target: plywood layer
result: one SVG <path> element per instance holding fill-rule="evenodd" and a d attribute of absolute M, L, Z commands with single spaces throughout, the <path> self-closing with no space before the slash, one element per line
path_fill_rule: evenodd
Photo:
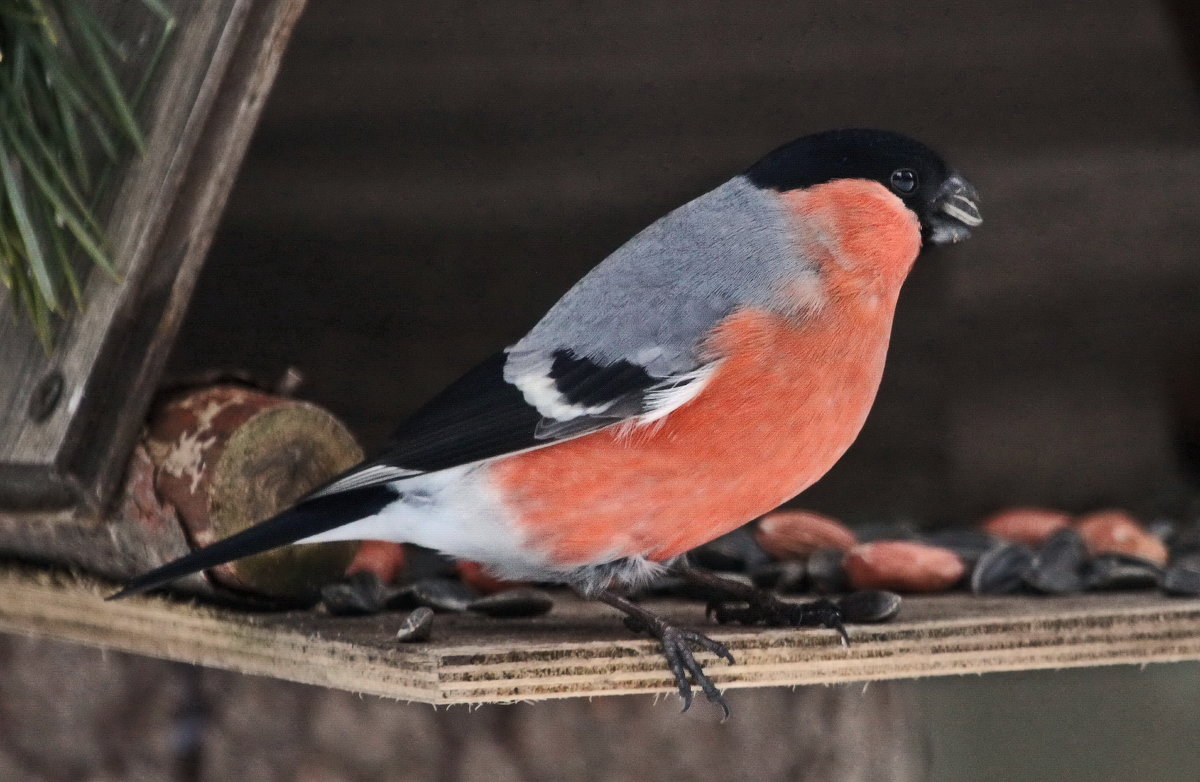
<path fill-rule="evenodd" d="M 403 614 L 343 619 L 314 612 L 251 613 L 156 597 L 107 604 L 101 599 L 111 586 L 82 577 L 9 566 L 0 569 L 0 632 L 42 635 L 106 648 L 411 701 L 452 704 L 671 691 L 673 687 L 654 641 L 631 636 L 611 610 L 562 593 L 552 613 L 535 619 L 498 620 L 470 615 L 439 615 L 431 643 L 404 646 L 391 641 Z M 1016 670 L 1200 659 L 1200 599 L 1173 599 L 1146 592 L 1051 598 L 981 598 L 960 594 L 908 598 L 898 619 L 888 624 L 851 627 L 852 646 L 844 649 L 832 631 L 710 627 L 709 634 L 728 644 L 738 661 L 732 666 L 705 656 L 708 671 L 720 687 L 796 685 Z M 704 626 L 702 606 L 690 602 L 658 601 L 651 606 L 685 624 Z"/>

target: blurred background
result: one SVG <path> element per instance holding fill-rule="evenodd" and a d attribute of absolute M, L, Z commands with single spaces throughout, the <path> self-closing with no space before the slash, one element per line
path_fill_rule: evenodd
<path fill-rule="evenodd" d="M 173 373 L 232 366 L 271 378 L 296 365 L 307 379 L 300 393 L 339 414 L 370 450 L 399 419 L 480 359 L 517 338 L 585 271 L 659 215 L 730 177 L 771 149 L 801 134 L 839 126 L 876 126 L 907 132 L 940 150 L 979 188 L 986 222 L 969 243 L 924 254 L 903 293 L 884 388 L 861 439 L 833 472 L 797 502 L 857 522 L 969 523 L 1005 504 L 1041 503 L 1078 512 L 1116 504 L 1143 514 L 1184 514 L 1193 500 L 1200 411 L 1200 13 L 1189 0 L 877 0 L 871 3 L 466 2 L 309 1 L 235 189 L 170 364 Z M 1163 780 L 1193 778 L 1200 759 L 1200 664 L 1015 674 L 862 687 L 737 692 L 733 722 L 719 729 L 702 707 L 680 720 L 673 701 L 629 698 L 443 712 L 299 686 L 5 636 L 0 659 L 13 676 L 0 677 L 0 779 L 474 779 L 819 778 L 822 745 L 805 723 L 854 711 L 863 747 L 908 741 L 924 747 L 913 768 L 873 768 L 854 779 Z M 72 736 L 72 749 L 47 755 L 46 736 Z M 903 721 L 862 720 L 863 713 L 904 714 Z"/>

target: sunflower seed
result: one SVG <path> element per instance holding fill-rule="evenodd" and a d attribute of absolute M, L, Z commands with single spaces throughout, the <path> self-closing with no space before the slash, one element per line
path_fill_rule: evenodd
<path fill-rule="evenodd" d="M 843 564 L 846 552 L 836 549 L 826 548 L 815 551 L 808 559 L 806 566 L 810 584 L 815 591 L 822 594 L 829 594 L 845 592 L 847 588 L 847 577 Z"/>
<path fill-rule="evenodd" d="M 471 611 L 497 618 L 509 618 L 538 616 L 549 612 L 553 606 L 553 599 L 545 592 L 530 588 L 514 588 L 475 600 L 468 606 Z"/>
<path fill-rule="evenodd" d="M 1174 520 L 1164 517 L 1159 517 L 1147 522 L 1144 526 L 1146 531 L 1161 541 L 1170 545 L 1177 532 L 1177 526 Z"/>
<path fill-rule="evenodd" d="M 804 591 L 808 585 L 806 562 L 795 560 L 769 562 L 755 568 L 750 574 L 753 584 L 760 588 L 773 590 L 785 593 L 796 593 Z"/>
<path fill-rule="evenodd" d="M 966 529 L 945 529 L 920 536 L 920 542 L 951 550 L 969 567 L 973 566 L 985 553 L 1003 544 L 1000 539 L 981 531 Z"/>
<path fill-rule="evenodd" d="M 845 596 L 836 601 L 845 622 L 874 623 L 888 621 L 898 613 L 902 603 L 901 596 L 893 592 L 881 590 L 860 590 Z"/>
<path fill-rule="evenodd" d="M 1085 585 L 1088 590 L 1125 590 L 1154 588 L 1159 584 L 1164 571 L 1157 563 L 1134 556 L 1122 554 L 1103 554 L 1092 559 L 1086 570 Z"/>
<path fill-rule="evenodd" d="M 1088 558 L 1088 552 L 1082 537 L 1074 528 L 1063 528 L 1054 533 L 1037 553 L 1024 579 L 1027 585 L 1044 594 L 1067 594 L 1082 591 L 1084 584 L 1084 574 Z"/>
<path fill-rule="evenodd" d="M 382 583 L 375 573 L 367 571 L 360 571 L 342 580 L 325 586 L 321 591 L 321 600 L 330 614 L 340 616 L 368 615 L 382 611 L 385 605 L 385 591 Z"/>
<path fill-rule="evenodd" d="M 1012 594 L 1024 591 L 1024 577 L 1032 565 L 1034 558 L 1033 551 L 1024 545 L 1013 543 L 1004 543 L 983 554 L 976 563 L 971 575 L 970 582 L 971 591 L 976 594 Z"/>
<path fill-rule="evenodd" d="M 1164 573 L 1161 582 L 1161 588 L 1168 594 L 1178 596 L 1200 596 L 1200 554 L 1191 554 L 1179 558 L 1171 563 Z"/>
<path fill-rule="evenodd" d="M 478 595 L 460 581 L 454 579 L 438 578 L 426 578 L 394 591 L 387 599 L 387 606 L 391 608 L 409 608 L 424 606 L 436 611 L 453 612 L 466 611 L 472 603 L 479 599 Z"/>
<path fill-rule="evenodd" d="M 402 623 L 395 637 L 396 641 L 406 643 L 428 641 L 431 635 L 434 621 L 434 611 L 427 607 L 418 607 L 411 612 Z"/>

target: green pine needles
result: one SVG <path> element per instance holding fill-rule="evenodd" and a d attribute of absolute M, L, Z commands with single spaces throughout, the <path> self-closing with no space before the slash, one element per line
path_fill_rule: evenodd
<path fill-rule="evenodd" d="M 0 0 L 0 279 L 48 352 L 51 348 L 54 320 L 69 305 L 82 306 L 79 258 L 85 258 L 108 274 L 116 274 L 105 232 L 95 214 L 96 202 L 106 180 L 128 150 L 141 151 L 144 141 L 134 110 L 174 27 L 174 16 L 157 0 L 140 0 L 160 24 L 162 32 L 138 83 L 128 90 L 117 73 L 129 56 L 127 44 L 116 39 L 84 0 Z"/>

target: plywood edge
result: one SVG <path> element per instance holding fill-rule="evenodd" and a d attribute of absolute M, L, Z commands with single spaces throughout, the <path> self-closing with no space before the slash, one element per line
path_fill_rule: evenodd
<path fill-rule="evenodd" d="M 1100 595 L 1064 602 L 1055 599 L 1013 598 L 1026 608 L 1004 616 L 954 616 L 952 612 L 976 599 L 965 595 L 948 602 L 948 615 L 852 628 L 853 645 L 846 649 L 830 631 L 717 628 L 708 633 L 728 645 L 738 661 L 730 666 L 707 655 L 707 671 L 719 687 L 789 686 L 1011 671 L 1200 660 L 1200 600 L 1178 601 L 1147 593 L 1127 605 L 1122 596 Z M 671 687 L 653 642 L 588 643 L 572 648 L 525 648 L 516 651 L 481 647 L 460 649 L 441 655 L 441 689 L 446 700 L 468 702 L 484 699 L 526 699 L 669 691 Z"/>
<path fill-rule="evenodd" d="M 495 702 L 673 691 L 655 641 L 630 636 L 611 612 L 564 596 L 550 616 L 532 620 L 491 620 L 466 615 L 439 617 L 435 643 L 399 646 L 390 640 L 401 615 L 393 614 L 356 620 L 327 617 L 315 612 L 257 614 L 156 597 L 111 603 L 101 600 L 111 587 L 90 578 L 10 565 L 0 568 L 0 631 L 51 637 L 82 644 L 392 698 L 436 704 Z M 965 595 L 910 599 L 900 620 L 886 625 L 853 627 L 851 647 L 843 647 L 831 631 L 708 627 L 705 631 L 729 645 L 738 661 L 732 665 L 701 655 L 718 687 L 788 686 L 1023 670 L 1200 660 L 1200 600 L 1176 600 L 1149 593 L 1052 599 L 1022 598 L 991 602 Z M 701 608 L 690 603 L 656 605 L 686 624 L 702 625 Z"/>
<path fill-rule="evenodd" d="M 431 701 L 436 695 L 435 661 L 421 651 L 366 649 L 332 639 L 286 630 L 256 622 L 256 615 L 156 597 L 109 603 L 102 598 L 112 591 L 109 585 L 81 576 L 13 566 L 0 569 L 0 632 L 44 636 L 86 645 L 323 686 L 418 701 Z"/>

